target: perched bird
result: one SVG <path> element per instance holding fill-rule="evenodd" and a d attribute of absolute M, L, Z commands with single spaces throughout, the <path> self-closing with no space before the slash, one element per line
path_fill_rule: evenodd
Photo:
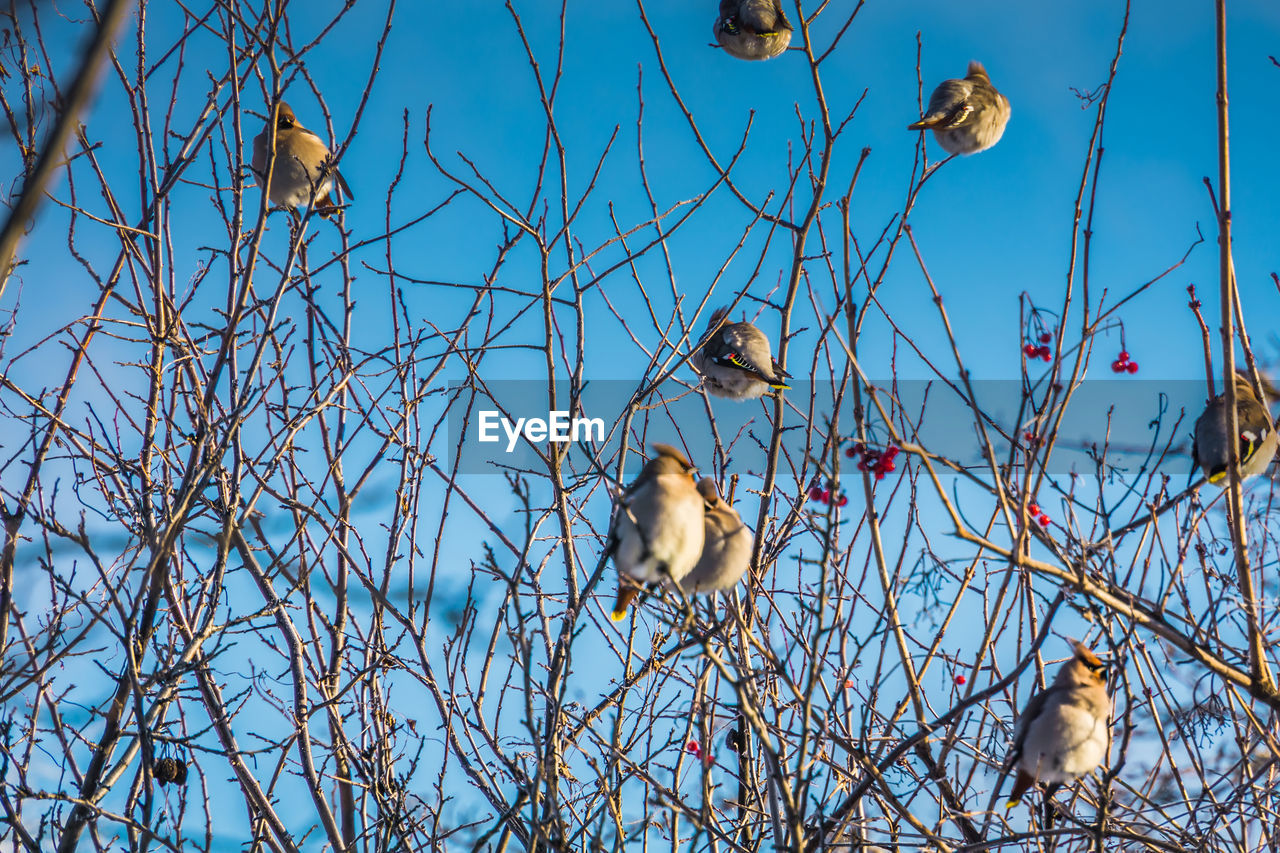
<path fill-rule="evenodd" d="M 715 39 L 731 55 L 742 60 L 766 60 L 782 54 L 789 46 L 793 29 L 785 15 L 780 0 L 720 0 L 719 11 L 713 30 Z"/>
<path fill-rule="evenodd" d="M 704 542 L 704 501 L 692 477 L 693 466 L 679 450 L 666 444 L 653 444 L 654 455 L 618 499 L 614 525 L 606 551 L 611 556 L 619 573 L 619 585 L 612 617 L 617 622 L 625 617 L 627 607 L 640 591 L 640 584 L 655 586 L 663 582 L 681 582 L 698 561 Z"/>
<path fill-rule="evenodd" d="M 713 312 L 708 323 L 710 336 L 691 357 L 692 365 L 703 375 L 703 386 L 713 395 L 740 400 L 759 398 L 770 389 L 784 390 L 788 388 L 784 381 L 789 376 L 772 357 L 769 340 L 758 328 L 747 322 L 721 324 L 727 316 L 727 309 L 721 308 Z"/>
<path fill-rule="evenodd" d="M 700 593 L 731 589 L 740 581 L 749 566 L 754 538 L 751 530 L 744 524 L 736 511 L 720 497 L 714 479 L 704 478 L 697 482 L 697 490 L 705 501 L 704 542 L 699 560 L 681 585 L 687 590 Z"/>
<path fill-rule="evenodd" d="M 1259 400 L 1246 371 L 1238 371 L 1234 378 L 1239 439 L 1239 472 L 1242 479 L 1263 473 L 1273 460 L 1280 445 L 1280 435 L 1270 429 L 1267 414 L 1268 399 Z M 1212 400 L 1195 424 L 1192 458 L 1193 468 L 1200 467 L 1212 485 L 1226 485 L 1229 448 L 1227 436 L 1229 429 L 1225 392 Z M 1274 394 L 1274 390 L 1264 385 L 1264 394 Z"/>
<path fill-rule="evenodd" d="M 311 205 L 320 216 L 329 217 L 339 209 L 330 198 L 335 178 L 346 200 L 355 198 L 335 165 L 329 148 L 316 134 L 299 124 L 292 109 L 282 101 L 275 107 L 276 155 L 272 166 L 268 197 L 272 203 L 291 211 L 302 205 Z M 252 168 L 260 181 L 265 182 L 270 161 L 271 129 L 269 125 L 255 138 Z"/>
<path fill-rule="evenodd" d="M 1064 783 L 1072 783 L 1088 774 L 1100 764 L 1108 752 L 1110 735 L 1109 722 L 1112 707 L 1106 684 L 1106 665 L 1085 645 L 1075 642 L 1073 657 L 1060 667 L 1052 685 L 1031 699 L 1017 722 L 1004 771 L 1017 770 L 1016 780 L 1007 808 L 1016 805 L 1034 782 L 1046 783 L 1046 800 Z"/>
<path fill-rule="evenodd" d="M 918 121 L 908 125 L 908 130 L 932 129 L 939 145 L 950 154 L 971 154 L 992 147 L 1001 137 L 1011 114 L 1010 101 L 994 88 L 983 65 L 976 61 L 970 61 L 965 79 L 949 79 L 940 84 L 931 95 L 926 114 Z"/>

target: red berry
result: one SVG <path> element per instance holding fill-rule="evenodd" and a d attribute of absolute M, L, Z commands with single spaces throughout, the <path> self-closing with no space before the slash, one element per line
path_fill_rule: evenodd
<path fill-rule="evenodd" d="M 1035 358 L 1038 353 L 1038 347 L 1031 343 L 1027 343 L 1023 348 L 1024 354 L 1029 358 Z"/>
<path fill-rule="evenodd" d="M 856 454 L 854 447 L 850 447 L 845 450 L 845 456 L 848 458 L 853 458 Z"/>
<path fill-rule="evenodd" d="M 1117 360 L 1122 362 L 1126 362 L 1130 359 L 1130 354 L 1126 351 L 1121 350 L 1117 356 Z"/>
<path fill-rule="evenodd" d="M 701 752 L 701 747 L 697 741 L 690 739 L 686 745 L 686 751 L 694 755 L 699 755 Z"/>
<path fill-rule="evenodd" d="M 868 463 L 865 458 L 858 462 L 856 466 L 858 471 L 863 472 L 870 470 L 870 467 Z"/>
<path fill-rule="evenodd" d="M 847 689 L 852 689 L 855 685 L 851 679 L 846 679 L 844 682 L 844 687 Z"/>
<path fill-rule="evenodd" d="M 1137 362 L 1129 361 L 1126 366 L 1126 369 L 1129 374 L 1135 374 L 1139 371 L 1139 366 Z"/>
<path fill-rule="evenodd" d="M 1034 517 L 1040 515 L 1040 509 L 1036 503 L 1032 503 L 1028 505 L 1028 513 Z"/>
<path fill-rule="evenodd" d="M 1046 514 L 1041 514 L 1038 519 L 1039 525 L 1043 528 L 1047 528 L 1050 523 L 1050 519 Z"/>
<path fill-rule="evenodd" d="M 1047 345 L 1039 347 L 1040 356 L 1043 361 L 1047 362 L 1051 361 L 1052 353 L 1051 349 Z"/>
<path fill-rule="evenodd" d="M 848 497 L 846 494 L 842 493 L 839 498 L 837 506 L 844 507 L 848 502 Z"/>
<path fill-rule="evenodd" d="M 1052 339 L 1052 335 L 1047 332 L 1040 334 L 1039 339 L 1041 343 L 1049 343 Z"/>
<path fill-rule="evenodd" d="M 1027 430 L 1024 434 L 1024 440 L 1028 443 L 1033 443 L 1036 441 L 1036 437 L 1034 433 Z"/>
<path fill-rule="evenodd" d="M 891 460 L 884 460 L 881 466 L 882 470 L 887 473 L 892 473 L 895 469 L 895 463 Z"/>
<path fill-rule="evenodd" d="M 900 448 L 891 444 L 885 451 L 884 456 L 887 459 L 893 459 L 899 454 Z"/>
<path fill-rule="evenodd" d="M 886 475 L 885 469 L 879 469 L 875 471 L 875 476 L 876 480 L 882 480 Z"/>
<path fill-rule="evenodd" d="M 830 502 L 830 493 L 829 489 L 822 489 L 820 495 L 820 501 L 825 504 Z"/>
<path fill-rule="evenodd" d="M 1116 373 L 1121 373 L 1125 372 L 1127 363 L 1123 361 L 1117 360 L 1112 362 L 1111 369 Z"/>
<path fill-rule="evenodd" d="M 851 448 L 853 452 L 851 455 L 864 453 L 865 447 L 862 442 L 857 442 Z"/>
<path fill-rule="evenodd" d="M 967 680 L 965 676 L 961 674 L 956 676 L 954 680 L 956 684 L 961 686 L 965 684 Z"/>

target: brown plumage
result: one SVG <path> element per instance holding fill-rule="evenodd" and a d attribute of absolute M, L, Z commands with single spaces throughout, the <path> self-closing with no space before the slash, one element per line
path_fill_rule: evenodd
<path fill-rule="evenodd" d="M 1015 784 L 1007 807 L 1015 806 L 1036 781 L 1046 784 L 1046 800 L 1061 784 L 1074 782 L 1093 771 L 1106 758 L 1110 741 L 1109 718 L 1113 707 L 1107 691 L 1106 666 L 1089 648 L 1078 642 L 1074 644 L 1074 655 L 1060 667 L 1051 686 L 1031 698 L 1017 722 L 1004 772 L 1017 771 Z"/>
<path fill-rule="evenodd" d="M 703 375 L 703 385 L 710 394 L 727 398 L 741 400 L 758 398 L 770 390 L 785 390 L 787 374 L 772 357 L 770 342 L 765 334 L 749 322 L 723 323 L 729 313 L 725 307 L 712 312 L 707 327 L 709 336 L 691 358 L 691 364 Z"/>
<path fill-rule="evenodd" d="M 789 46 L 793 29 L 786 16 L 780 0 L 720 0 L 719 12 L 712 32 L 717 41 L 730 55 L 743 60 L 766 60 L 782 54 Z"/>
<path fill-rule="evenodd" d="M 1267 415 L 1268 399 L 1259 400 L 1247 372 L 1242 370 L 1234 376 L 1239 447 L 1238 455 L 1241 480 L 1263 473 L 1275 458 L 1280 442 L 1280 435 L 1270 428 Z M 1228 431 L 1226 397 L 1224 392 L 1210 402 L 1195 424 L 1192 454 L 1193 466 L 1201 469 L 1212 485 L 1226 485 L 1229 448 L 1227 437 Z M 1264 383 L 1264 394 L 1274 397 L 1275 391 Z"/>
<path fill-rule="evenodd" d="M 252 168 L 259 181 L 265 183 L 269 164 L 272 170 L 268 197 L 272 203 L 291 211 L 309 203 L 320 216 L 329 217 L 339 209 L 332 201 L 331 192 L 336 179 L 346 201 L 353 199 L 353 195 L 335 165 L 329 148 L 316 134 L 301 125 L 289 105 L 283 101 L 277 104 L 275 115 L 275 164 L 270 163 L 271 127 L 267 127 L 255 138 Z"/>
<path fill-rule="evenodd" d="M 913 131 L 931 129 L 942 148 L 951 154 L 972 154 L 992 147 L 1001 138 L 1011 114 L 1009 99 L 995 89 L 984 67 L 980 62 L 969 62 L 966 78 L 946 80 L 933 91 L 924 117 L 908 126 Z"/>
<path fill-rule="evenodd" d="M 704 544 L 704 500 L 697 490 L 692 475 L 694 467 L 678 449 L 664 444 L 653 444 L 654 455 L 617 501 L 614 523 L 606 553 L 610 554 L 619 573 L 619 585 L 612 616 L 615 621 L 624 618 L 628 606 L 644 585 L 655 586 L 664 582 L 679 583 L 697 563 Z"/>
<path fill-rule="evenodd" d="M 698 491 L 705 501 L 704 542 L 700 558 L 681 585 L 687 590 L 698 593 L 728 590 L 738 584 L 749 567 L 754 537 L 733 507 L 720 497 L 715 480 L 703 477 L 697 484 Z"/>

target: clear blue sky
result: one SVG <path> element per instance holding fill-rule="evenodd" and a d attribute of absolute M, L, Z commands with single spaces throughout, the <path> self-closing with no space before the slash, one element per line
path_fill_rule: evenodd
<path fill-rule="evenodd" d="M 872 149 L 854 198 L 853 225 L 860 239 L 872 240 L 903 202 L 918 135 L 904 130 L 916 112 L 916 31 L 922 32 L 925 96 L 943 78 L 962 76 L 968 60 L 979 59 L 1012 103 L 1012 121 L 995 149 L 950 163 L 928 186 L 910 219 L 971 369 L 982 378 L 1015 378 L 1019 369 L 1018 293 L 1028 291 L 1043 307 L 1057 307 L 1066 275 L 1073 203 L 1095 115 L 1070 90 L 1091 90 L 1105 81 L 1121 18 L 1122 3 L 869 2 L 821 73 L 829 105 L 841 117 L 866 90 L 866 99 L 840 141 L 827 197 L 836 200 L 865 146 Z M 1215 222 L 1202 177 L 1217 175 L 1212 4 L 1187 0 L 1138 0 L 1134 9 L 1109 113 L 1095 227 L 1093 281 L 1117 295 L 1165 270 L 1195 241 L 1197 222 L 1206 237 L 1185 266 L 1124 309 L 1128 348 L 1149 380 L 1202 377 L 1199 330 L 1186 306 L 1185 285 L 1198 284 L 1211 326 L 1217 320 Z M 403 111 L 409 112 L 409 161 L 390 216 L 394 226 L 442 201 L 453 188 L 428 162 L 421 147 L 427 106 L 433 107 L 433 149 L 452 170 L 467 175 L 459 149 L 520 207 L 525 206 L 542 148 L 543 117 L 527 60 L 505 9 L 496 1 L 401 3 L 368 109 L 340 166 L 357 197 L 345 216 L 356 241 L 384 229 L 384 198 L 399 161 Z M 669 95 L 635 6 L 625 2 L 570 2 L 565 69 L 555 115 L 568 149 L 570 188 L 582 189 L 615 126 L 620 133 L 576 231 L 589 248 L 610 237 L 609 201 L 625 228 L 648 217 L 635 158 L 638 75 L 643 73 L 645 159 L 659 209 L 707 189 L 713 174 Z M 717 156 L 727 162 L 753 109 L 755 124 L 735 178 L 754 199 L 785 185 L 788 148 L 815 114 L 809 70 L 795 51 L 767 63 L 739 63 L 710 45 L 714 0 L 652 0 L 647 8 L 674 80 Z M 1280 178 L 1277 174 L 1275 93 L 1280 87 L 1280 5 L 1270 0 L 1231 3 L 1229 40 L 1236 265 L 1255 345 L 1264 358 L 1276 357 L 1280 297 L 1269 276 L 1280 267 Z M 8 357 L 86 311 L 99 288 L 66 253 L 62 211 L 46 204 L 39 227 L 21 252 L 33 260 L 21 273 L 22 322 L 6 347 Z M 496 218 L 466 199 L 395 240 L 396 269 L 414 277 L 479 284 L 501 235 Z M 338 138 L 346 138 L 383 21 L 380 9 L 362 4 L 306 61 L 331 109 Z M 669 244 L 678 287 L 696 305 L 751 219 L 748 211 L 722 189 Z M 941 359 L 948 350 L 919 269 L 904 245 L 880 295 L 905 331 Z M 180 285 L 209 255 L 198 248 L 225 237 L 210 205 L 207 162 L 189 173 L 174 231 L 174 275 Z M 109 85 L 86 121 L 123 198 L 137 203 L 136 149 L 117 88 Z M 643 357 L 594 294 L 588 301 L 590 377 L 630 379 Z M 385 344 L 391 305 L 383 278 L 360 270 L 356 344 L 369 352 Z M 407 286 L 409 318 L 452 329 L 462 321 L 469 295 L 431 286 Z M 553 68 L 559 23 L 552 3 L 525 1 L 517 6 L 545 74 Z M 756 265 L 765 230 L 758 228 L 718 286 L 712 305 L 729 301 Z M 514 349 L 485 361 L 491 377 L 542 379 L 543 361 Z M 764 297 L 788 272 L 791 244 L 782 236 L 771 247 L 750 293 Z M 890 335 L 883 321 L 871 320 L 861 347 L 873 376 L 886 365 Z M 15 380 L 36 387 L 61 378 L 62 365 L 27 359 L 14 365 Z M 286 95 L 301 122 L 327 137 L 318 104 L 301 84 Z M 202 107 L 208 81 L 191 72 L 177 94 L 178 114 L 188 119 Z M 654 253 L 638 265 L 661 306 L 671 305 L 660 255 Z M 524 251 L 505 269 L 500 283 L 535 289 L 537 269 Z M 632 310 L 640 303 L 624 269 L 602 285 L 618 307 Z M 303 43 L 340 3 L 318 1 L 315 17 L 294 13 L 294 39 Z M 220 68 L 226 57 L 208 37 L 193 39 L 186 63 Z M 499 342 L 526 345 L 541 341 L 541 319 L 530 315 Z M 82 248 L 112 257 L 115 238 L 82 222 Z M 852 2 L 836 0 L 814 31 L 825 46 Z M 154 9 L 151 25 L 157 49 L 172 42 L 173 10 Z M 449 533 L 470 548 L 485 531 L 455 511 Z M 1090 377 L 1105 378 L 1120 339 L 1114 335 L 1095 359 Z M 280 253 L 288 229 L 273 215 L 266 251 Z M 386 265 L 382 246 L 357 251 L 352 264 Z M 793 327 L 815 327 L 817 319 L 803 296 Z M 103 340 L 98 352 L 136 359 L 138 350 Z M 321 222 L 313 263 L 336 243 Z M 209 283 L 201 305 L 220 305 L 224 291 Z M 261 119 L 246 118 L 244 158 Z M 905 360 L 903 374 L 925 378 L 924 367 Z M 493 495 L 495 515 L 502 516 L 511 496 Z M 812 333 L 797 339 L 797 354 L 811 351 Z M 11 286 L 0 309 L 10 310 L 20 291 Z M 777 316 L 766 311 L 759 324 L 776 332 Z M 332 278 L 319 296 L 337 306 Z M 79 201 L 100 214 L 101 202 L 91 193 Z M 157 86 L 151 107 L 158 115 L 166 108 Z M 607 523 L 607 505 L 597 499 L 599 529 Z M 246 106 L 261 111 L 266 106 L 253 91 Z"/>

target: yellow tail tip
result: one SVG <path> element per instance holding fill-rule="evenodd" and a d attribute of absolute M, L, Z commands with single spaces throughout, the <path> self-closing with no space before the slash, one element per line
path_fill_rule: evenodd
<path fill-rule="evenodd" d="M 625 609 L 615 610 L 611 612 L 610 617 L 612 621 L 617 622 L 623 621 L 626 617 L 626 610 Z"/>
<path fill-rule="evenodd" d="M 1011 799 L 1006 802 L 1005 807 L 1007 809 L 1012 808 L 1019 804 L 1021 800 L 1020 799 Z"/>

